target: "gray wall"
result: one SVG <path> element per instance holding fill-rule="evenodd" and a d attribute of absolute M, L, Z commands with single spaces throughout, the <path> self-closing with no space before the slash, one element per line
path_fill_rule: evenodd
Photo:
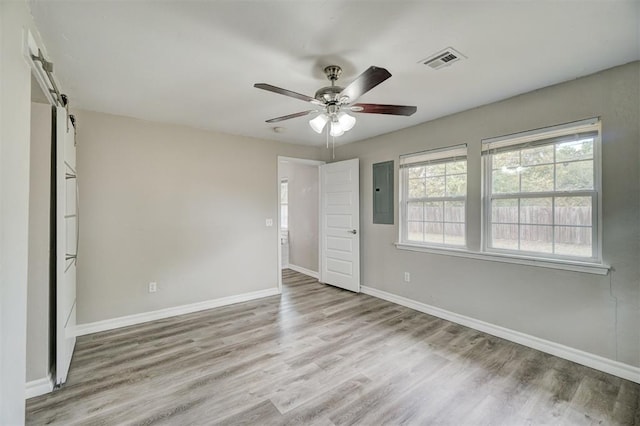
<path fill-rule="evenodd" d="M 307 269 L 315 272 L 319 272 L 318 263 L 318 232 L 319 228 L 318 217 L 319 210 L 318 175 L 319 171 L 317 166 L 302 164 L 290 161 L 289 166 L 289 247 L 289 264 Z"/>
<path fill-rule="evenodd" d="M 51 105 L 32 102 L 31 109 L 30 189 L 29 200 L 29 250 L 27 310 L 27 339 L 26 380 L 30 381 L 47 377 L 49 370 L 49 257 L 50 201 L 51 121 Z"/>
<path fill-rule="evenodd" d="M 361 166 L 361 248 L 362 284 L 474 318 L 632 365 L 640 366 L 640 260 L 639 139 L 640 64 L 630 64 L 425 123 L 411 128 L 336 148 L 337 160 L 359 157 Z M 613 274 L 605 276 L 399 250 L 392 244 L 398 240 L 398 225 L 372 225 L 372 163 L 389 160 L 396 160 L 396 178 L 398 155 L 463 143 L 468 143 L 468 245 L 474 252 L 480 249 L 481 206 L 480 161 L 481 139 L 578 120 L 595 116 L 601 116 L 603 132 L 603 260 L 613 266 Z M 403 283 L 403 271 L 411 272 L 411 284 Z M 396 219 L 398 198 L 396 193 Z"/>
<path fill-rule="evenodd" d="M 279 270 L 277 263 L 277 221 L 279 205 L 277 197 L 277 156 L 316 158 L 321 155 L 319 149 L 229 135 L 87 111 L 78 111 L 77 147 L 81 220 L 77 294 L 78 324 L 82 324 L 277 287 Z M 151 281 L 157 282 L 158 292 L 149 294 L 146 288 Z M 274 219 L 274 227 L 265 227 L 265 218 Z"/>

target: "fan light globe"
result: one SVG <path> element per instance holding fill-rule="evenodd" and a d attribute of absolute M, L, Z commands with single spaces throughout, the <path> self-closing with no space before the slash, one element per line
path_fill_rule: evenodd
<path fill-rule="evenodd" d="M 343 112 L 341 112 L 338 116 L 338 120 L 340 124 L 340 126 L 345 132 L 351 130 L 354 126 L 356 122 L 356 118 L 347 114 Z"/>
<path fill-rule="evenodd" d="M 330 135 L 334 137 L 340 136 L 344 134 L 344 130 L 341 125 L 339 121 L 331 121 Z"/>
<path fill-rule="evenodd" d="M 310 126 L 316 133 L 320 134 L 329 120 L 329 118 L 326 114 L 322 113 L 324 114 L 319 114 L 318 116 L 308 122 Z"/>

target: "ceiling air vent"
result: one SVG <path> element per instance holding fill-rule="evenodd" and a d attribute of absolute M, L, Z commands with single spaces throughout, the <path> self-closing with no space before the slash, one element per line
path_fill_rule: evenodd
<path fill-rule="evenodd" d="M 427 58 L 419 61 L 425 65 L 426 65 L 435 70 L 437 70 L 450 65 L 462 59 L 466 58 L 463 54 L 450 47 L 449 47 Z"/>

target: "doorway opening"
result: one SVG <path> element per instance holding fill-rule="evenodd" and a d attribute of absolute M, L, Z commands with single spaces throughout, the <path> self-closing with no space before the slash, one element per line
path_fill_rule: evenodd
<path fill-rule="evenodd" d="M 320 161 L 278 156 L 278 198 L 279 202 L 278 217 L 278 290 L 282 291 L 282 276 L 284 269 L 290 269 L 317 279 L 319 275 L 319 234 L 320 230 L 319 217 L 319 166 L 326 163 Z"/>

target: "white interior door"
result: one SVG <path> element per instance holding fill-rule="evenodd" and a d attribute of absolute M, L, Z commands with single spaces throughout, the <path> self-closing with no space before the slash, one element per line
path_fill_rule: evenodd
<path fill-rule="evenodd" d="M 56 267 L 56 384 L 61 386 L 66 380 L 76 340 L 74 333 L 76 322 L 76 261 L 78 237 L 78 219 L 75 134 L 74 128 L 64 107 L 57 107 L 56 116 Z"/>
<path fill-rule="evenodd" d="M 321 232 L 320 281 L 355 292 L 360 292 L 360 270 L 359 241 L 360 237 L 359 216 L 359 159 L 353 159 L 320 166 L 320 200 Z"/>

